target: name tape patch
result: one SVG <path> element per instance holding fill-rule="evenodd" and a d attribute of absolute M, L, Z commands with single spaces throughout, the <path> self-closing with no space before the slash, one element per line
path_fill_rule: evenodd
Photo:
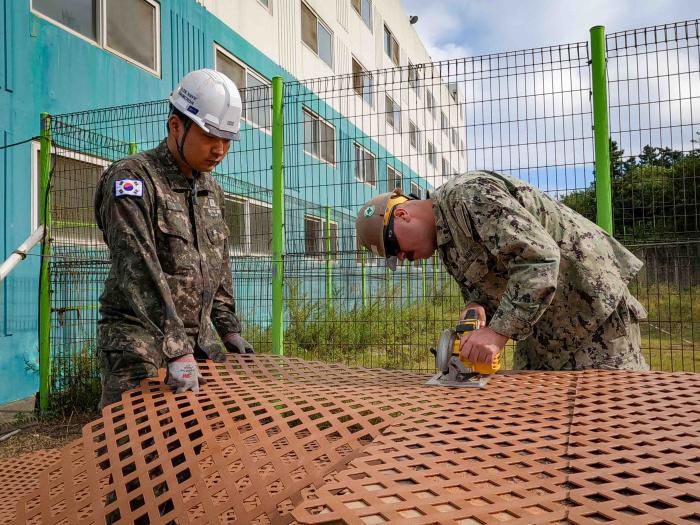
<path fill-rule="evenodd" d="M 115 196 L 119 197 L 122 196 L 129 196 L 142 197 L 143 193 L 143 185 L 142 181 L 138 180 L 116 180 L 115 183 Z"/>

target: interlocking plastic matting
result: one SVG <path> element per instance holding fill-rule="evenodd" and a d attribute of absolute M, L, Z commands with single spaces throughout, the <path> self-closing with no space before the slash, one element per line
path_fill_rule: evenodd
<path fill-rule="evenodd" d="M 700 523 L 700 375 L 593 371 L 580 372 L 499 374 L 482 390 L 425 386 L 426 376 L 397 371 L 371 370 L 294 359 L 258 356 L 232 356 L 228 364 L 205 364 L 201 367 L 208 382 L 199 393 L 172 394 L 157 380 L 148 381 L 105 410 L 102 417 L 83 428 L 83 437 L 61 450 L 60 458 L 37 474 L 29 469 L 22 486 L 18 472 L 0 468 L 2 484 L 13 487 L 17 523 L 75 524 L 220 523 L 372 524 L 377 523 L 448 524 L 632 523 L 636 525 Z M 0 520 L 13 518 L 6 505 L 0 505 Z"/>

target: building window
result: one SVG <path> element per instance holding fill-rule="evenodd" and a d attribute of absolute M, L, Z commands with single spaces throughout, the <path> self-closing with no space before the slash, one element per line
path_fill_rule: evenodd
<path fill-rule="evenodd" d="M 96 43 L 107 50 L 154 73 L 159 74 L 160 64 L 160 4 L 154 0 L 32 0 L 32 10 L 37 14 L 52 21 L 81 36 Z"/>
<path fill-rule="evenodd" d="M 449 124 L 447 116 L 444 111 L 441 111 L 441 129 L 447 133 L 449 129 Z"/>
<path fill-rule="evenodd" d="M 302 39 L 304 43 L 326 63 L 329 67 L 333 68 L 333 36 L 330 30 L 321 20 L 306 4 L 302 2 Z"/>
<path fill-rule="evenodd" d="M 390 57 L 392 61 L 396 66 L 400 66 L 400 51 L 398 43 L 396 39 L 393 34 L 385 24 L 384 29 L 384 47 L 386 54 Z"/>
<path fill-rule="evenodd" d="M 373 103 L 372 75 L 354 58 L 352 59 L 353 81 L 353 88 L 356 94 L 357 94 L 370 105 L 374 104 Z"/>
<path fill-rule="evenodd" d="M 351 2 L 354 9 L 362 19 L 365 24 L 372 31 L 372 15 L 371 17 L 372 5 L 371 0 L 352 0 Z"/>
<path fill-rule="evenodd" d="M 272 0 L 258 0 L 258 2 L 262 5 L 270 12 L 272 12 Z"/>
<path fill-rule="evenodd" d="M 419 153 L 421 153 L 422 147 L 421 135 L 419 130 L 416 124 L 411 120 L 409 123 L 409 135 L 410 145 Z"/>
<path fill-rule="evenodd" d="M 435 116 L 436 106 L 435 99 L 432 93 L 429 89 L 426 89 L 426 106 L 429 112 L 430 113 L 434 116 Z"/>
<path fill-rule="evenodd" d="M 442 161 L 442 174 L 447 177 L 450 173 L 450 165 L 449 161 L 445 158 L 443 156 Z"/>
<path fill-rule="evenodd" d="M 326 221 L 321 218 L 308 215 L 304 217 L 304 229 L 305 255 L 309 257 L 325 258 L 327 251 L 327 247 L 326 242 L 328 238 L 326 230 Z M 329 221 L 330 237 L 330 255 L 333 260 L 337 260 L 338 252 L 338 227 L 337 223 L 333 221 Z"/>
<path fill-rule="evenodd" d="M 408 80 L 409 86 L 413 89 L 416 94 L 416 96 L 420 96 L 420 91 L 419 86 L 420 76 L 419 67 L 414 65 L 409 61 L 408 72 Z"/>
<path fill-rule="evenodd" d="M 230 233 L 229 240 L 229 249 L 230 255 L 245 256 L 262 256 L 271 255 L 272 231 L 272 208 L 267 204 L 253 201 L 241 197 L 226 195 L 224 202 L 224 217 Z"/>
<path fill-rule="evenodd" d="M 388 187 L 390 191 L 396 188 L 402 188 L 402 174 L 394 168 L 388 165 L 387 170 L 387 175 Z"/>
<path fill-rule="evenodd" d="M 83 245 L 92 245 L 96 243 L 102 246 L 103 238 L 95 222 L 93 201 L 96 187 L 102 173 L 109 165 L 108 161 L 76 152 L 53 147 L 52 152 L 51 206 L 53 242 Z M 41 213 L 40 206 L 40 178 L 39 174 L 40 158 L 40 146 L 38 142 L 32 144 L 33 173 L 32 188 L 31 222 L 33 230 L 39 225 Z"/>
<path fill-rule="evenodd" d="M 401 130 L 401 110 L 399 105 L 389 96 L 385 94 L 386 114 L 386 119 L 387 123 L 393 127 L 395 131 L 400 132 Z"/>
<path fill-rule="evenodd" d="M 457 129 L 453 128 L 451 129 L 452 141 L 452 145 L 456 148 L 460 147 L 459 146 L 459 142 L 458 133 Z"/>
<path fill-rule="evenodd" d="M 251 124 L 269 131 L 271 130 L 271 91 L 270 82 L 252 71 L 245 65 L 237 60 L 230 54 L 222 48 L 215 46 L 215 69 L 229 77 L 241 91 L 243 106 L 242 117 Z"/>
<path fill-rule="evenodd" d="M 436 151 L 435 147 L 432 142 L 428 141 L 427 142 L 427 147 L 428 159 L 430 164 L 435 167 L 436 165 Z"/>
<path fill-rule="evenodd" d="M 305 108 L 303 109 L 304 119 L 304 151 L 315 157 L 330 164 L 335 164 L 335 128 L 329 123 L 316 114 Z"/>
<path fill-rule="evenodd" d="M 355 178 L 359 181 L 366 183 L 374 187 L 376 186 L 376 157 L 370 152 L 368 150 L 357 143 L 354 143 L 354 168 Z"/>
<path fill-rule="evenodd" d="M 420 199 L 422 198 L 422 188 L 415 182 L 411 182 L 410 189 L 411 189 L 410 193 Z"/>

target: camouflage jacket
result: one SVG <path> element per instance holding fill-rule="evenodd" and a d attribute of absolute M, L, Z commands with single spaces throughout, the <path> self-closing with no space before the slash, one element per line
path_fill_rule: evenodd
<path fill-rule="evenodd" d="M 611 314 L 626 291 L 627 284 L 640 270 L 642 262 L 600 228 L 566 206 L 519 179 L 484 171 L 475 171 L 456 176 L 432 193 L 433 210 L 436 222 L 438 250 L 446 269 L 458 282 L 466 303 L 475 302 L 485 307 L 490 328 L 517 341 L 534 336 L 540 345 L 550 350 L 577 347 Z M 640 319 L 646 315 L 642 306 L 633 297 L 631 307 Z"/>
<path fill-rule="evenodd" d="M 193 187 L 178 167 L 164 140 L 157 148 L 120 160 L 109 167 L 101 177 L 95 193 L 95 216 L 110 252 L 111 266 L 101 298 L 98 338 L 98 350 L 129 350 L 144 353 L 149 344 L 161 349 L 166 359 L 192 353 L 195 343 L 209 355 L 224 350 L 213 329 L 212 322 L 221 337 L 230 332 L 240 332 L 240 324 L 236 314 L 228 252 L 228 231 L 222 212 L 224 202 L 222 189 L 209 173 L 201 173 L 196 179 L 194 196 Z"/>

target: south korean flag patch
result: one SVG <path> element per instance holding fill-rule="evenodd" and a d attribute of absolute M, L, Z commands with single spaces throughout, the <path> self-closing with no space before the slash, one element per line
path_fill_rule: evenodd
<path fill-rule="evenodd" d="M 128 196 L 141 197 L 143 196 L 143 182 L 139 180 L 115 180 L 115 186 L 114 193 L 116 197 Z"/>

